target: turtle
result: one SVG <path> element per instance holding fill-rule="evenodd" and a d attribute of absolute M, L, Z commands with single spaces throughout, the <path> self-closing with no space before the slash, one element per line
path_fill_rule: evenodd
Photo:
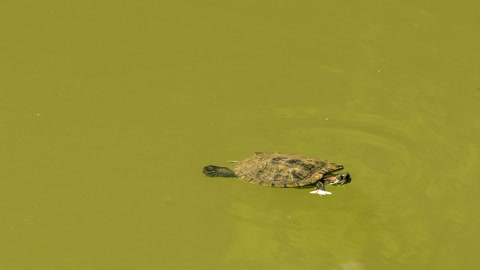
<path fill-rule="evenodd" d="M 237 164 L 234 170 L 225 167 L 213 165 L 208 165 L 203 168 L 203 172 L 206 176 L 213 177 L 237 177 L 254 184 L 265 186 L 285 188 L 294 187 L 304 187 L 315 186 L 316 190 L 309 192 L 313 194 L 328 195 L 332 193 L 325 190 L 325 184 L 336 185 L 343 185 L 351 182 L 350 173 L 336 174 L 331 173 L 343 169 L 343 165 L 330 162 L 329 161 L 295 154 L 277 153 L 255 152 L 255 155 L 241 161 L 229 161 Z"/>

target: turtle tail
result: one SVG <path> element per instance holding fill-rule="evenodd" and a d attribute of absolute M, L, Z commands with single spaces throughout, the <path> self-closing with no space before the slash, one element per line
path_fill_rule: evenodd
<path fill-rule="evenodd" d="M 235 172 L 229 169 L 229 168 L 212 165 L 208 165 L 203 168 L 203 172 L 206 176 L 213 177 L 236 177 L 236 176 Z"/>

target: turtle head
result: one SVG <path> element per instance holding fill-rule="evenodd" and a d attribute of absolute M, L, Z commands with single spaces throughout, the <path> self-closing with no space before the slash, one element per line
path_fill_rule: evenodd
<path fill-rule="evenodd" d="M 323 179 L 325 184 L 336 185 L 342 185 L 350 183 L 352 180 L 349 173 L 345 173 L 341 174 L 328 174 L 323 176 L 322 181 Z"/>

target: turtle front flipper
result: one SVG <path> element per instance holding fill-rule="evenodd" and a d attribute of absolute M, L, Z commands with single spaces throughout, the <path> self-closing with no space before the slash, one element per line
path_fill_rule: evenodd
<path fill-rule="evenodd" d="M 233 171 L 226 167 L 217 166 L 213 165 L 208 165 L 203 168 L 203 172 L 206 176 L 213 177 L 237 177 L 234 171 Z"/>
<path fill-rule="evenodd" d="M 316 183 L 316 188 L 315 190 L 310 192 L 310 194 L 318 194 L 322 196 L 325 195 L 331 195 L 332 193 L 325 190 L 325 186 L 323 182 L 323 179 L 322 179 Z"/>

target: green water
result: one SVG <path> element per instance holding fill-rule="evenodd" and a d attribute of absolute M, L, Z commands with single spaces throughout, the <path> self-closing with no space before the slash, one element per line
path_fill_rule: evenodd
<path fill-rule="evenodd" d="M 383 269 L 478 269 L 479 199 L 480 66 L 477 1 L 434 3 L 420 1 L 410 4 L 393 1 L 369 1 L 328 4 L 309 1 L 179 1 L 175 2 L 141 1 L 123 2 L 7 1 L 0 4 L 2 32 L 0 74 L 0 269 L 329 269 L 352 270 Z M 344 164 L 354 181 L 343 187 L 327 187 L 333 196 L 310 195 L 308 189 L 273 189 L 230 179 L 210 179 L 201 174 L 204 164 L 228 165 L 227 160 L 242 160 L 256 151 L 279 151 L 315 156 Z"/>

